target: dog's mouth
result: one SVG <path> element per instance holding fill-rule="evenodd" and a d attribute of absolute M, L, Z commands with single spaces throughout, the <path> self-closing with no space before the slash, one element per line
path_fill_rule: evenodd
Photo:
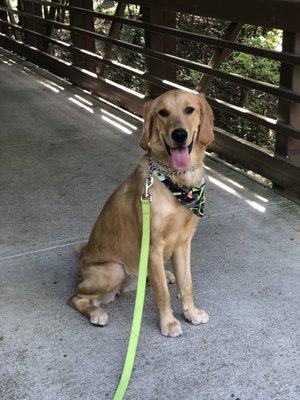
<path fill-rule="evenodd" d="M 165 140 L 164 141 L 164 142 L 166 149 L 168 153 L 171 158 L 172 165 L 175 170 L 182 171 L 186 170 L 188 167 L 189 160 L 189 156 L 192 150 L 193 146 L 193 141 L 191 142 L 189 146 L 184 146 L 172 147 L 167 144 Z"/>

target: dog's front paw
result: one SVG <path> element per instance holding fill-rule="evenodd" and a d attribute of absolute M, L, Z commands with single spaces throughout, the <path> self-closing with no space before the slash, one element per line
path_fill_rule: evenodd
<path fill-rule="evenodd" d="M 206 323 L 209 321 L 209 317 L 207 313 L 203 310 L 202 309 L 198 309 L 194 307 L 194 308 L 186 310 L 184 310 L 183 314 L 186 320 L 190 322 L 194 325 L 197 325 L 202 323 Z"/>
<path fill-rule="evenodd" d="M 182 335 L 182 331 L 180 322 L 176 319 L 175 318 L 170 321 L 165 321 L 160 324 L 162 334 L 165 336 L 174 337 L 178 337 Z"/>
<path fill-rule="evenodd" d="M 108 321 L 108 315 L 106 311 L 99 307 L 94 307 L 90 312 L 90 322 L 94 325 L 104 326 L 107 325 Z"/>

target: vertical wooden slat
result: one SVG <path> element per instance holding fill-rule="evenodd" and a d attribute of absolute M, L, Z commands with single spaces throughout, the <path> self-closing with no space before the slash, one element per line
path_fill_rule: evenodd
<path fill-rule="evenodd" d="M 51 20 L 55 20 L 56 12 L 57 14 L 57 9 L 54 7 L 49 7 L 49 9 L 48 11 L 46 6 L 44 6 L 44 8 L 45 18 Z M 51 37 L 53 26 L 51 23 L 45 23 L 45 29 L 44 33 L 46 37 L 47 36 Z M 43 45 L 43 51 L 47 52 L 49 47 L 49 40 L 45 39 L 44 38 Z M 50 0 L 51 2 L 54 0 Z"/>
<path fill-rule="evenodd" d="M 218 68 L 232 52 L 232 49 L 216 48 L 214 51 L 213 55 L 208 64 L 210 66 L 214 68 Z M 235 41 L 241 30 L 244 24 L 234 23 L 236 22 L 231 22 L 227 28 L 223 38 L 228 40 Z M 212 77 L 208 75 L 203 75 L 199 83 L 196 88 L 197 91 L 205 93 L 212 79 Z"/>
<path fill-rule="evenodd" d="M 151 49 L 169 54 L 176 55 L 176 37 L 171 36 L 149 31 L 145 31 L 145 46 Z M 142 20 L 155 24 L 176 28 L 176 12 L 163 11 L 155 8 L 148 8 L 142 7 Z M 147 72 L 157 77 L 171 81 L 176 82 L 176 66 L 169 63 L 163 62 L 147 57 L 146 58 L 146 66 Z M 156 97 L 163 92 L 162 88 L 153 84 L 146 84 L 146 93 L 148 97 Z"/>
<path fill-rule="evenodd" d="M 8 12 L 8 19 L 12 24 L 17 25 L 17 21 L 16 20 L 15 15 L 12 10 L 13 10 L 12 7 L 10 0 L 4 0 L 6 3 L 7 8 L 9 9 Z M 13 27 L 11 29 L 15 38 L 15 39 L 19 40 L 18 39 L 22 40 L 23 38 L 22 33 L 17 29 Z"/>
<path fill-rule="evenodd" d="M 300 140 L 294 138 L 281 135 L 277 133 L 276 140 L 275 155 L 287 157 L 296 164 L 300 166 Z M 278 106 L 278 122 L 289 124 L 300 131 L 300 105 L 283 99 L 279 99 Z M 293 90 L 299 93 L 300 91 L 300 67 L 291 65 L 292 64 L 281 63 L 280 82 L 280 86 Z M 283 51 L 294 52 L 300 55 L 300 33 L 284 32 L 282 49 Z"/>
<path fill-rule="evenodd" d="M 290 110 L 290 122 L 291 126 L 295 128 L 300 132 L 300 103 L 292 103 Z M 289 155 L 291 160 L 296 163 L 300 167 L 300 140 L 295 139 L 291 138 L 289 149 Z M 293 73 L 293 77 L 292 88 L 296 93 L 300 93 L 300 65 L 294 66 Z M 300 55 L 300 32 L 295 35 L 295 53 Z"/>
<path fill-rule="evenodd" d="M 94 31 L 94 16 L 89 14 L 80 12 L 80 11 L 70 9 L 70 25 L 76 27 L 82 28 L 90 31 Z M 95 39 L 89 36 L 80 34 L 79 33 L 71 32 L 71 39 L 74 46 L 93 52 L 95 52 Z M 75 52 L 73 54 L 73 63 L 77 66 L 88 70 L 94 72 L 96 71 L 96 65 L 94 60 L 89 59 L 82 54 Z M 70 5 L 74 7 L 79 7 L 91 10 L 93 10 L 93 0 L 70 0 Z"/>
<path fill-rule="evenodd" d="M 287 158 L 300 168 L 300 140 L 298 139 L 278 134 L 277 132 L 276 136 L 275 153 L 275 157 L 283 157 Z M 300 104 L 281 99 L 279 99 L 278 106 L 278 122 L 289 124 L 300 132 Z M 280 86 L 294 90 L 296 92 L 300 93 L 300 67 L 291 65 L 292 64 L 281 63 L 280 82 Z M 300 33 L 284 32 L 283 35 L 283 41 L 282 50 L 284 51 L 295 52 L 296 54 L 300 54 Z M 297 198 L 297 194 L 295 194 L 297 188 L 293 189 L 280 186 L 274 184 L 274 189 L 288 197 Z"/>
<path fill-rule="evenodd" d="M 6 34 L 10 33 L 9 32 L 9 30 L 8 26 L 0 21 L 0 32 Z M 0 11 L 0 20 L 7 21 L 7 15 L 8 17 L 7 11 L 1 10 Z M 6 0 L 0 0 L 0 5 L 6 7 Z"/>
<path fill-rule="evenodd" d="M 118 38 L 120 33 L 121 28 L 121 24 L 117 22 L 113 21 L 112 21 L 108 35 L 108 37 L 110 37 L 114 39 Z M 122 1 L 119 1 L 116 8 L 115 15 L 123 17 L 125 12 L 126 4 L 127 4 L 125 0 L 120 0 Z M 113 45 L 109 43 L 104 44 L 103 58 L 106 59 L 110 59 L 112 53 Z M 101 64 L 99 68 L 98 76 L 103 76 L 107 67 L 103 64 Z"/>
<path fill-rule="evenodd" d="M 21 21 L 20 21 L 23 27 L 42 34 L 44 33 L 44 24 L 42 21 L 31 18 L 26 17 L 22 17 Z M 22 0 L 22 10 L 28 13 L 33 15 L 42 16 L 42 4 L 33 3 L 29 0 Z M 25 43 L 26 43 L 39 49 L 43 49 L 43 40 L 27 32 L 25 34 Z"/>

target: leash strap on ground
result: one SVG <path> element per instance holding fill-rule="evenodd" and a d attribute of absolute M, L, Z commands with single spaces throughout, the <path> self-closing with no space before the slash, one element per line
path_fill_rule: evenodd
<path fill-rule="evenodd" d="M 144 303 L 146 283 L 149 251 L 150 239 L 150 200 L 145 198 L 141 198 L 142 210 L 142 236 L 140 256 L 138 277 L 134 311 L 128 347 L 125 361 L 121 378 L 117 389 L 114 396 L 113 400 L 122 400 L 128 386 L 131 376 L 134 364 L 138 342 L 141 324 Z"/>

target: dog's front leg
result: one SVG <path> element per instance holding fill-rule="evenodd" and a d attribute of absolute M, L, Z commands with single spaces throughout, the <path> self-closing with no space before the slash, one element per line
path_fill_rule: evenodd
<path fill-rule="evenodd" d="M 185 318 L 193 324 L 198 325 L 196 324 L 205 323 L 209 321 L 209 316 L 203 310 L 195 308 L 193 297 L 193 287 L 191 274 L 190 261 L 191 244 L 191 240 L 187 240 L 179 245 L 174 252 L 172 256 L 172 261 L 180 298 L 182 302 L 183 308 L 183 313 Z"/>
<path fill-rule="evenodd" d="M 175 318 L 171 309 L 170 302 L 170 296 L 167 283 L 164 266 L 163 257 L 163 251 L 152 246 L 150 247 L 149 262 L 149 278 L 152 288 L 155 302 L 158 310 L 159 316 L 160 326 L 162 334 L 166 336 L 177 337 L 182 334 L 181 325 L 179 321 Z"/>

